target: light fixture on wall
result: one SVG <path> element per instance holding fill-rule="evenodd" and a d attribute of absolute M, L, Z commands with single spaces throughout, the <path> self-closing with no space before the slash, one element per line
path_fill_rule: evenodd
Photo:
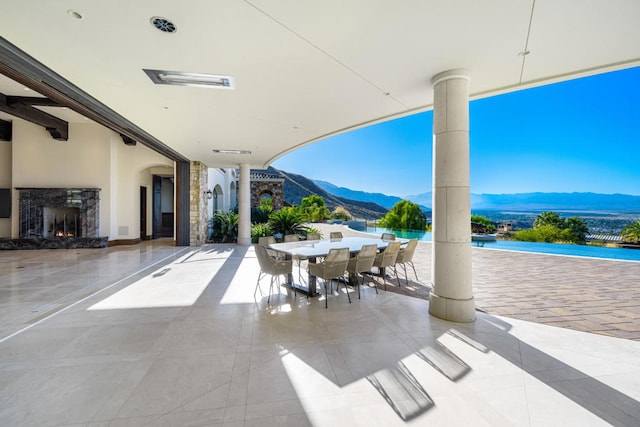
<path fill-rule="evenodd" d="M 203 192 L 203 193 L 206 199 L 207 200 L 211 200 L 213 196 L 213 194 L 212 190 L 209 189 Z"/>

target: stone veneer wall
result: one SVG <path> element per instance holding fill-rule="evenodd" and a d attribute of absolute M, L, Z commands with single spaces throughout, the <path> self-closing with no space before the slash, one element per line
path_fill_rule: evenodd
<path fill-rule="evenodd" d="M 260 197 L 265 194 L 270 194 L 272 198 L 272 202 L 274 211 L 282 209 L 284 205 L 283 184 L 285 180 L 279 179 L 272 180 L 252 180 L 250 184 L 251 200 L 251 208 L 260 208 Z"/>
<path fill-rule="evenodd" d="M 44 229 L 43 214 L 45 207 L 54 208 L 78 208 L 80 215 L 80 237 L 91 238 L 99 237 L 99 195 L 100 189 L 94 188 L 16 188 L 19 192 L 19 238 L 42 238 Z"/>
<path fill-rule="evenodd" d="M 190 167 L 190 246 L 200 246 L 206 242 L 208 225 L 207 222 L 207 208 L 208 202 L 204 193 L 208 188 L 208 169 L 203 163 L 196 161 L 192 161 Z"/>

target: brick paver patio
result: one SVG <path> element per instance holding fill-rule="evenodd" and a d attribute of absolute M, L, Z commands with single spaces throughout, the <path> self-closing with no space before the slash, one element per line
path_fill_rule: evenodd
<path fill-rule="evenodd" d="M 505 251 L 474 247 L 472 257 L 473 283 L 477 309 L 490 313 L 555 326 L 616 337 L 640 341 L 640 262 L 632 262 L 528 253 Z M 428 298 L 431 276 L 431 242 L 420 242 L 414 258 L 419 279 L 418 283 L 409 268 L 409 286 L 404 285 L 398 290 L 393 284 L 394 280 L 388 280 L 389 290 L 397 291 L 420 298 Z M 357 235 L 358 233 L 339 226 L 322 224 L 319 228 L 327 235 L 329 229 L 339 228 L 346 235 Z"/>

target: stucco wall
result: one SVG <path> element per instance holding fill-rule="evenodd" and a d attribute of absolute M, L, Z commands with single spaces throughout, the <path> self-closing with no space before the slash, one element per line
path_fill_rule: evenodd
<path fill-rule="evenodd" d="M 100 125 L 92 123 L 69 124 L 69 140 L 64 142 L 55 141 L 43 128 L 16 118 L 13 122 L 13 144 L 11 170 L 11 187 L 92 187 L 101 188 L 100 197 L 100 236 L 109 236 L 109 240 L 135 239 L 140 237 L 139 202 L 141 185 L 149 186 L 148 195 L 151 200 L 151 168 L 155 166 L 173 166 L 173 162 L 157 153 L 139 144 L 132 146 L 125 145 L 119 135 Z M 12 207 L 11 230 L 11 237 L 18 238 L 18 194 L 14 190 Z M 0 153 L 0 161 L 4 162 L 5 154 L 3 149 Z"/>

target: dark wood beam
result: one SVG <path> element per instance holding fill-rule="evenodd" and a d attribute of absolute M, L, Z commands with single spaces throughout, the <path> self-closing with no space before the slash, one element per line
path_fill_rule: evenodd
<path fill-rule="evenodd" d="M 0 119 L 0 141 L 11 141 L 12 139 L 12 124 L 11 122 Z"/>
<path fill-rule="evenodd" d="M 6 96 L 0 93 L 0 111 L 4 112 L 11 115 L 28 121 L 43 127 L 49 132 L 54 139 L 64 141 L 68 140 L 68 123 L 60 119 L 22 102 L 16 102 L 20 97 L 16 97 Z"/>
<path fill-rule="evenodd" d="M 165 144 L 76 86 L 5 39 L 0 36 L 0 73 L 25 86 L 37 92 L 118 133 L 129 137 L 174 161 L 189 161 L 186 157 Z"/>
<path fill-rule="evenodd" d="M 7 96 L 7 104 L 10 105 L 17 104 L 21 104 L 33 106 L 43 106 L 60 107 L 64 107 L 60 103 L 45 97 L 34 97 L 12 96 Z"/>

